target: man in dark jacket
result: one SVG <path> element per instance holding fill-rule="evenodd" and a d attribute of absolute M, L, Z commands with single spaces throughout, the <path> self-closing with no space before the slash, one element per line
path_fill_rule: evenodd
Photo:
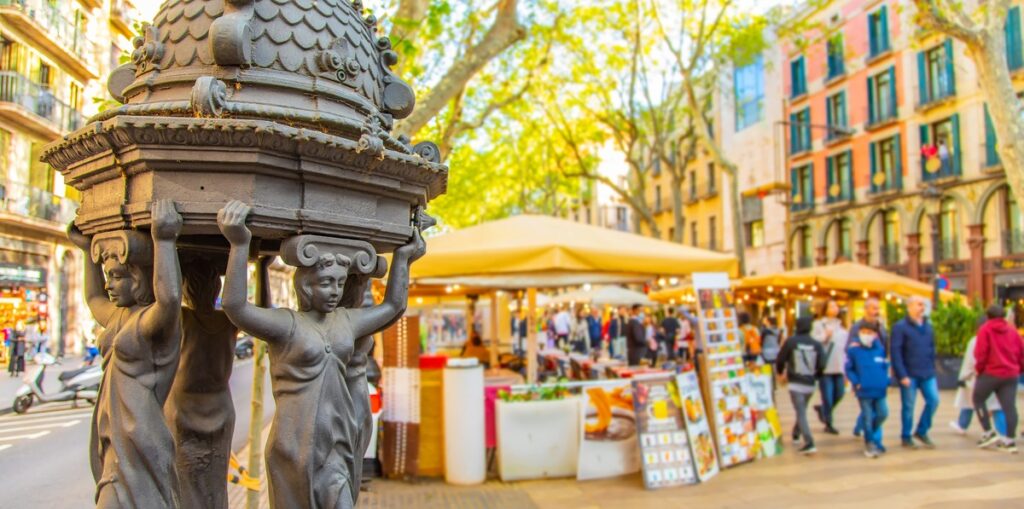
<path fill-rule="evenodd" d="M 812 454 L 816 452 L 813 437 L 806 416 L 809 401 L 815 390 L 816 383 L 825 369 L 826 357 L 822 345 L 810 336 L 813 321 L 812 317 L 807 316 L 796 319 L 796 334 L 784 342 L 776 361 L 776 368 L 779 373 L 784 373 L 789 382 L 789 391 L 798 422 L 793 433 L 794 443 L 802 435 L 805 445 L 798 451 L 804 454 Z"/>
<path fill-rule="evenodd" d="M 639 365 L 641 360 L 647 356 L 647 340 L 641 314 L 642 310 L 642 305 L 633 305 L 631 316 L 626 326 L 625 333 L 628 364 L 632 366 Z"/>
<path fill-rule="evenodd" d="M 589 314 L 586 318 L 589 339 L 590 343 L 589 347 L 591 352 L 599 351 L 602 347 L 602 329 L 601 310 L 596 306 L 592 306 Z"/>
<path fill-rule="evenodd" d="M 985 433 L 978 445 L 984 448 L 999 442 L 998 449 L 1016 454 L 1015 438 L 1018 421 L 1018 413 L 1016 407 L 1016 395 L 1019 376 L 1024 369 L 1024 345 L 1018 333 L 1005 319 L 1005 311 L 1001 306 L 993 305 L 986 312 L 988 320 L 979 328 L 974 353 L 976 362 L 975 367 L 978 377 L 974 388 L 973 403 Z M 986 402 L 992 394 L 995 394 L 1005 415 L 1006 423 L 1006 437 L 1001 437 L 992 429 L 988 407 Z"/>
<path fill-rule="evenodd" d="M 893 326 L 891 351 L 893 368 L 900 385 L 901 399 L 901 438 L 903 447 L 914 448 L 918 447 L 911 437 L 915 439 L 927 448 L 934 448 L 934 444 L 928 436 L 939 402 L 939 397 L 935 367 L 936 352 L 933 328 L 924 315 L 925 301 L 920 297 L 910 297 L 907 307 L 907 316 Z M 923 394 L 925 405 L 916 428 L 911 435 L 916 395 L 919 390 Z"/>
<path fill-rule="evenodd" d="M 629 320 L 628 310 L 626 306 L 620 306 L 617 313 L 611 317 L 608 327 L 608 335 L 609 349 L 613 357 L 622 359 L 625 355 L 625 346 L 626 326 Z"/>

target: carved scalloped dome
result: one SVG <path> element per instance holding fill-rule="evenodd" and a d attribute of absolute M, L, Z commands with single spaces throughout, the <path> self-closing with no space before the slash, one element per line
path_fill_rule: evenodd
<path fill-rule="evenodd" d="M 154 84 L 152 73 L 160 74 L 207 69 L 223 71 L 235 67 L 244 71 L 264 69 L 285 72 L 291 80 L 306 76 L 308 85 L 295 87 L 324 96 L 339 96 L 330 89 L 341 85 L 368 100 L 376 110 L 395 118 L 405 117 L 411 112 L 414 98 L 411 88 L 390 72 L 389 67 L 398 59 L 388 39 L 376 36 L 376 19 L 372 16 L 362 18 L 362 1 L 334 0 L 167 0 L 161 7 L 152 24 L 135 42 L 133 61 L 136 78 L 127 95 L 135 96 L 144 84 Z M 142 102 L 158 100 L 147 96 Z M 320 79 L 328 82 L 318 87 Z"/>

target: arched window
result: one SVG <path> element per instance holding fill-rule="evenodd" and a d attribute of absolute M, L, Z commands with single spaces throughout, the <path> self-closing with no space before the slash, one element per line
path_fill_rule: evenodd
<path fill-rule="evenodd" d="M 883 219 L 881 222 L 881 235 L 882 243 L 880 247 L 880 265 L 893 265 L 898 264 L 900 259 L 899 244 L 900 231 L 898 213 L 895 209 L 890 209 L 883 212 Z"/>
<path fill-rule="evenodd" d="M 801 268 L 813 266 L 813 237 L 809 226 L 804 226 L 801 228 L 800 239 L 800 254 L 799 265 Z"/>
<path fill-rule="evenodd" d="M 852 247 L 852 235 L 851 231 L 852 227 L 851 222 L 849 218 L 841 218 L 837 225 L 837 250 L 836 257 L 845 259 L 846 260 L 852 260 L 852 255 L 853 251 Z"/>
<path fill-rule="evenodd" d="M 1024 252 L 1024 232 L 1022 232 L 1022 228 L 1024 221 L 1019 207 L 1015 197 L 1008 187 L 1004 187 L 1002 191 L 1003 231 L 1004 253 L 1008 255 L 1011 254 L 1016 254 Z"/>

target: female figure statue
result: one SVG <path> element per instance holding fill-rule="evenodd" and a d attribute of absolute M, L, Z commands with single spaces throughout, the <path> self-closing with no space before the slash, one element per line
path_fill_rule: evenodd
<path fill-rule="evenodd" d="M 103 376 L 93 416 L 90 457 L 96 488 L 96 503 L 98 508 L 177 508 L 177 482 L 174 467 L 174 443 L 164 419 L 163 408 L 177 368 L 180 337 L 181 298 L 180 272 L 175 244 L 183 222 L 173 202 L 165 200 L 152 203 L 152 244 L 138 231 L 125 231 L 98 235 L 94 242 L 72 225 L 68 234 L 73 243 L 87 253 L 93 249 L 85 271 L 85 290 L 88 305 L 95 319 L 105 328 L 98 341 L 102 357 Z"/>
<path fill-rule="evenodd" d="M 313 266 L 298 268 L 293 279 L 300 303 L 299 310 L 258 308 L 246 301 L 246 262 L 252 233 L 244 224 L 250 208 L 241 202 L 231 201 L 218 213 L 218 225 L 231 245 L 222 304 L 227 317 L 242 330 L 268 342 L 273 393 L 277 407 L 266 452 L 271 507 L 279 509 L 347 509 L 355 507 L 360 463 L 366 446 L 359 428 L 365 425 L 363 413 L 368 406 L 353 401 L 349 372 L 357 351 L 356 340 L 374 334 L 402 315 L 407 304 L 409 265 L 425 253 L 425 244 L 417 229 L 409 243 L 395 251 L 386 294 L 382 304 L 360 309 L 361 289 L 345 286 L 352 259 L 337 253 L 322 254 Z M 360 370 L 361 384 L 367 383 Z M 363 355 L 369 350 L 359 345 Z M 343 302 L 343 296 L 350 297 L 350 302 Z M 366 398 L 363 392 L 356 397 Z"/>
<path fill-rule="evenodd" d="M 179 498 L 182 506 L 209 509 L 226 509 L 228 505 L 225 477 L 228 468 L 235 417 L 229 383 L 232 370 L 237 329 L 214 305 L 222 287 L 216 261 L 200 256 L 194 256 L 184 265 L 183 293 L 186 306 L 182 310 L 182 336 L 179 366 L 165 410 L 169 426 L 176 443 L 176 463 L 180 491 Z"/>

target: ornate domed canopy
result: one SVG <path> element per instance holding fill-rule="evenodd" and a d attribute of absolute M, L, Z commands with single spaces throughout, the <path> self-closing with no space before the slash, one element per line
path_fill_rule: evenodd
<path fill-rule="evenodd" d="M 279 239 L 301 232 L 365 239 L 386 250 L 403 243 L 411 232 L 410 210 L 445 192 L 448 169 L 440 164 L 436 146 L 426 141 L 415 146 L 390 135 L 394 120 L 411 114 L 415 101 L 412 89 L 389 70 L 398 61 L 387 37 L 378 37 L 375 17 L 363 17 L 362 1 L 334 0 L 167 0 L 135 42 L 131 62 L 116 69 L 107 81 L 110 93 L 124 105 L 98 114 L 86 126 L 47 147 L 42 158 L 64 174 L 66 182 L 84 192 L 77 224 L 86 234 L 148 224 L 148 202 L 165 197 L 177 201 L 185 221 L 185 234 L 216 235 L 216 210 L 230 198 L 252 203 L 254 233 L 266 239 Z"/>

